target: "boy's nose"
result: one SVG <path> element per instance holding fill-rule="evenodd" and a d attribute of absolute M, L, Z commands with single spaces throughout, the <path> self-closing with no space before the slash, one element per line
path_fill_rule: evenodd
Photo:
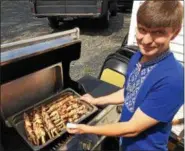
<path fill-rule="evenodd" d="M 153 42 L 153 39 L 149 33 L 148 33 L 144 35 L 142 40 L 142 44 L 146 44 L 145 45 L 149 44 Z"/>

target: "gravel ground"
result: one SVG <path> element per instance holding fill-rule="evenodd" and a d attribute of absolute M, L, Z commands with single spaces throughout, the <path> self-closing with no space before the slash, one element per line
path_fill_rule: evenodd
<path fill-rule="evenodd" d="M 128 31 L 130 23 L 130 19 L 131 13 L 127 12 L 122 13 L 118 13 L 118 15 L 114 17 L 111 17 L 110 21 L 110 25 L 108 29 L 100 29 L 96 28 L 96 21 L 90 20 L 85 20 L 83 19 L 71 21 L 60 26 L 59 30 L 53 31 L 48 25 L 47 19 L 43 18 L 36 18 L 32 15 L 29 7 L 29 3 L 26 1 L 19 1 L 11 0 L 13 1 L 2 0 L 1 3 L 1 43 L 6 43 L 38 36 L 52 33 L 62 31 L 76 27 L 80 27 L 80 38 L 82 42 L 81 58 L 71 64 L 71 69 L 70 73 L 72 78 L 76 80 L 82 77 L 86 74 L 89 74 L 95 77 L 98 76 L 102 65 L 105 59 L 109 54 L 114 52 L 120 47 L 123 40 Z"/>

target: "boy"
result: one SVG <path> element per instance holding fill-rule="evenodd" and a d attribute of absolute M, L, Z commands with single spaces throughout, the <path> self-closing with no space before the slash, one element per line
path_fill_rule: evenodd
<path fill-rule="evenodd" d="M 67 128 L 68 132 L 73 133 L 81 133 L 79 134 L 88 133 L 110 136 L 120 136 L 120 139 L 122 150 L 129 151 L 135 150 L 140 151 L 148 150 L 152 151 L 156 150 L 163 151 L 168 151 L 167 146 L 168 140 L 171 130 L 171 121 L 178 110 L 183 103 L 184 96 L 183 91 L 183 67 L 175 59 L 169 47 L 169 42 L 176 37 L 181 29 L 183 14 L 183 6 L 179 1 L 173 0 L 170 1 L 155 0 L 151 1 L 145 1 L 140 7 L 137 14 L 137 30 L 136 37 L 138 45 L 140 49 L 131 59 L 128 68 L 124 88 L 110 95 L 98 98 L 94 98 L 88 94 L 82 97 L 82 99 L 95 105 L 112 104 L 117 104 L 124 103 L 120 123 L 98 126 L 91 126 L 80 124 L 73 128 Z"/>

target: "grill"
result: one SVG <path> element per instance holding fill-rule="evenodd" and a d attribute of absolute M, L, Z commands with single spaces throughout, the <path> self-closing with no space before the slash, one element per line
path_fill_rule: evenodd
<path fill-rule="evenodd" d="M 111 105 L 98 108 L 79 99 L 80 95 L 87 93 L 89 93 L 95 97 L 105 95 L 118 90 L 118 88 L 90 76 L 86 76 L 77 81 L 72 80 L 69 73 L 70 69 L 70 64 L 71 62 L 80 58 L 81 46 L 81 42 L 79 39 L 79 29 L 75 27 L 75 29 L 60 33 L 40 37 L 33 39 L 25 40 L 18 42 L 1 45 L 1 91 L 1 112 L 0 116 L 2 135 L 2 142 L 1 146 L 7 151 L 29 151 L 34 150 L 49 151 L 72 150 L 97 150 L 101 145 L 105 137 L 91 134 L 79 135 L 72 135 L 67 133 L 64 125 L 68 122 L 85 123 L 91 125 L 103 124 L 117 122 L 119 119 L 120 115 L 117 111 L 117 106 L 111 106 Z M 35 114 L 35 111 L 39 111 L 40 115 L 43 108 L 50 110 L 52 105 L 56 105 L 57 103 L 62 102 L 62 108 L 66 103 L 68 106 L 73 106 L 67 98 L 67 96 L 72 96 L 79 104 L 78 109 L 82 105 L 86 109 L 84 115 L 79 115 L 77 119 L 69 117 L 65 119 L 63 127 L 61 127 L 59 134 L 51 138 L 47 135 L 45 143 L 36 145 L 29 141 L 25 128 L 24 117 L 25 113 L 31 117 Z M 78 113 L 77 108 L 72 111 Z M 56 108 L 52 110 L 57 110 L 60 108 Z M 64 115 L 69 114 L 71 113 L 65 113 Z"/>

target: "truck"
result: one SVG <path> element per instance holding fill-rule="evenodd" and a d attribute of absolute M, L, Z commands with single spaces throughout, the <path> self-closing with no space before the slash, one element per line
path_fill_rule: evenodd
<path fill-rule="evenodd" d="M 117 2 L 119 10 L 120 8 L 123 9 L 130 9 L 131 11 L 133 4 L 133 0 L 118 0 Z"/>
<path fill-rule="evenodd" d="M 116 16 L 117 12 L 117 0 L 30 0 L 31 8 L 31 10 L 34 16 L 40 18 L 44 17 L 48 19 L 49 25 L 51 28 L 56 29 L 59 27 L 59 23 L 65 21 L 67 17 L 68 18 L 96 18 L 97 20 L 97 24 L 101 26 L 102 27 L 108 27 L 109 23 L 110 16 Z"/>

